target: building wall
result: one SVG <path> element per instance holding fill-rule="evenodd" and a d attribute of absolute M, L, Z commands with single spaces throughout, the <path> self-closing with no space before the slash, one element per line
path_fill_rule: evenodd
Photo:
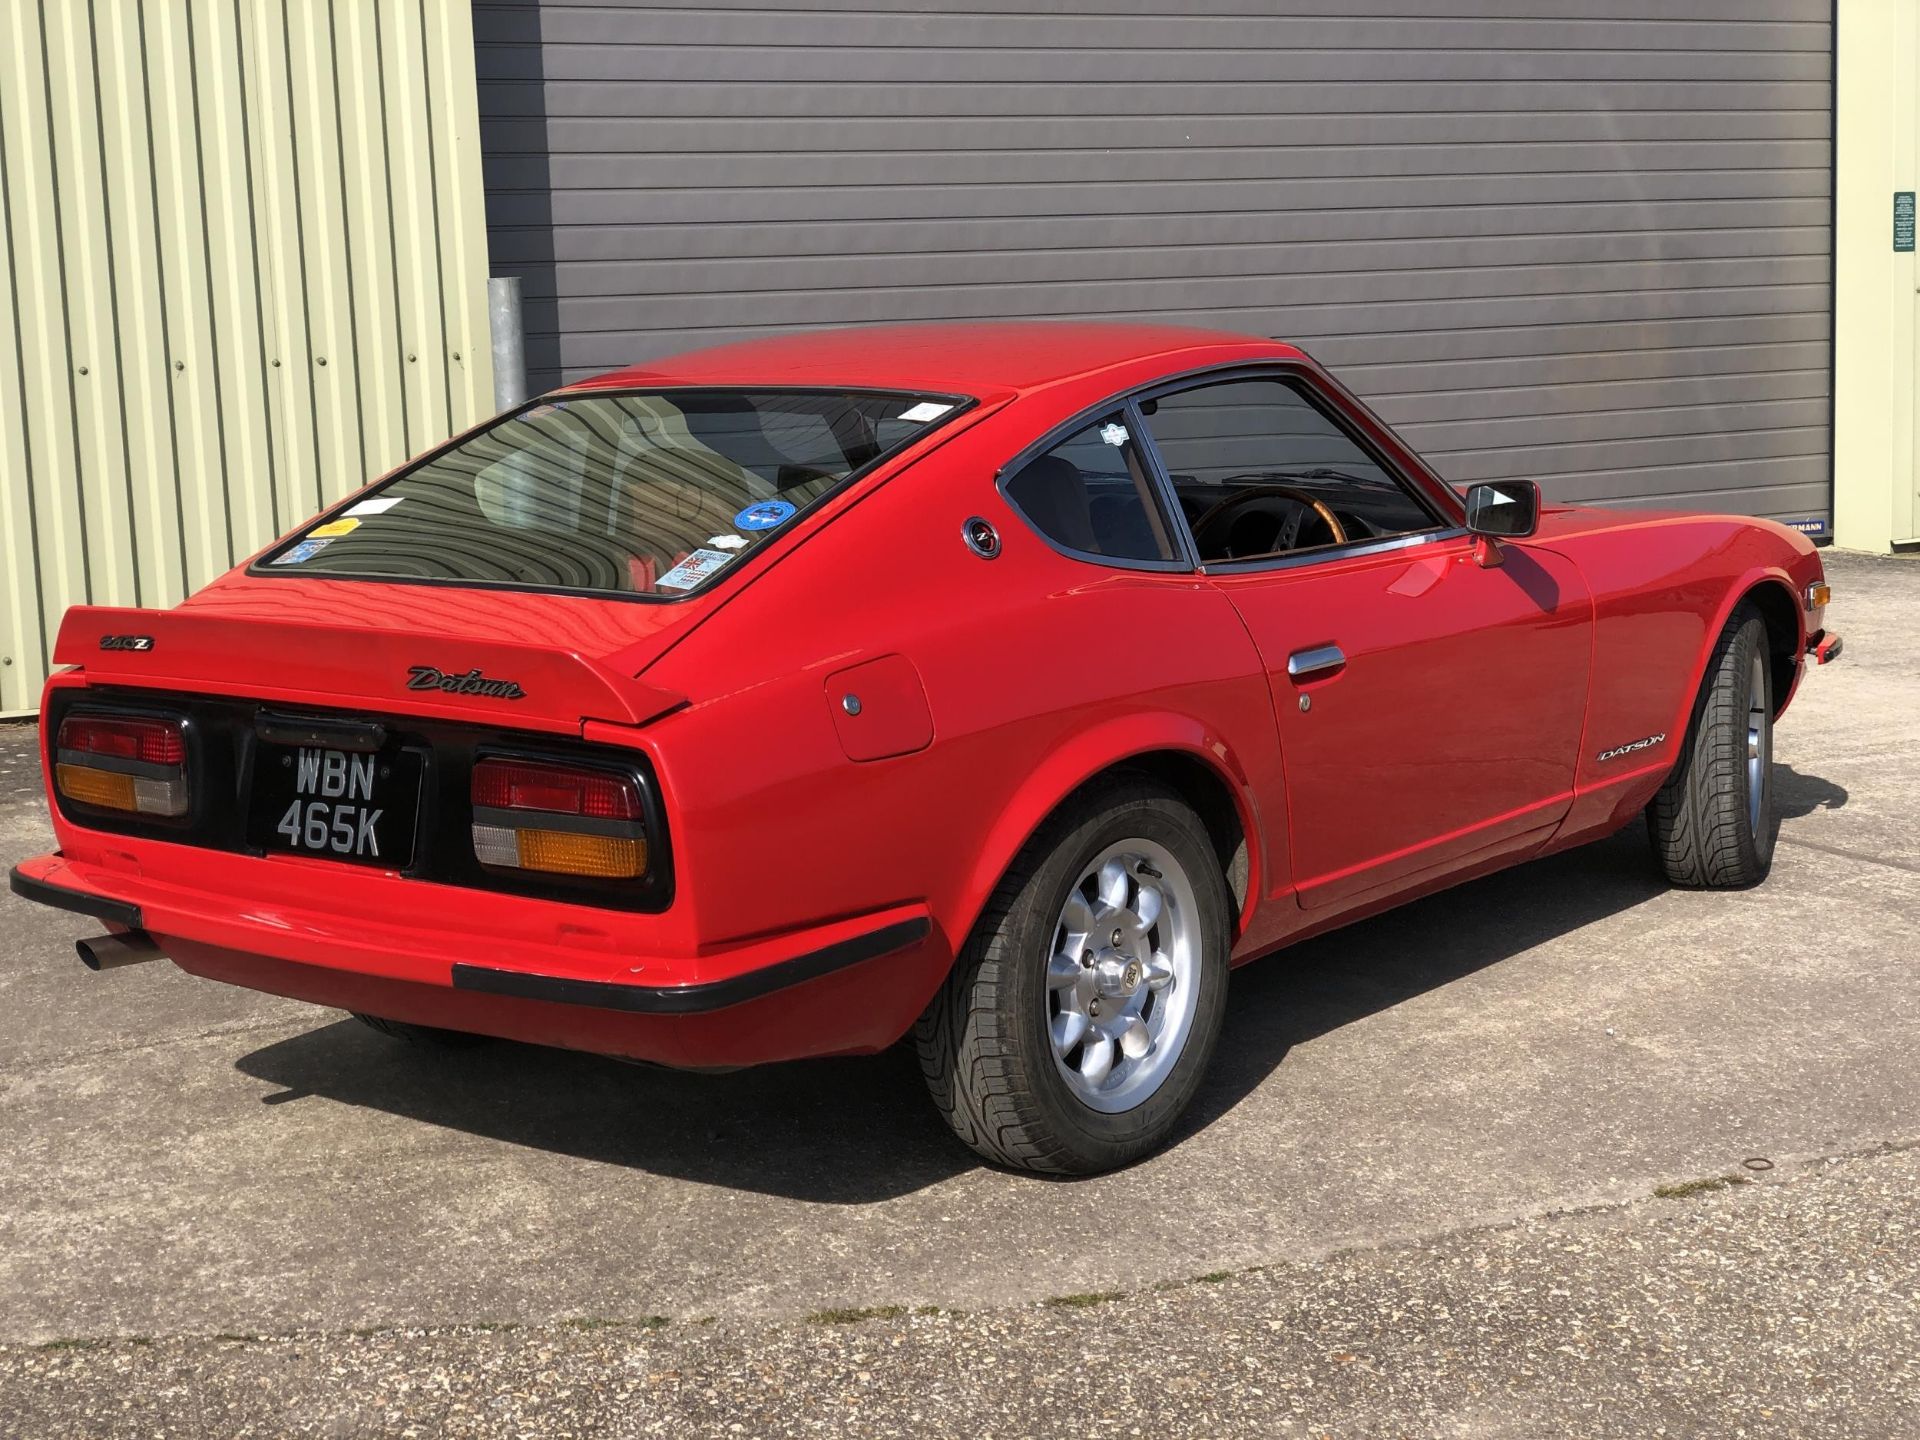
<path fill-rule="evenodd" d="M 469 10 L 465 0 L 373 0 L 327 7 L 296 0 L 95 0 L 88 4 L 0 4 L 0 624 L 0 714 L 34 709 L 61 614 L 70 603 L 167 606 L 334 498 L 493 409 L 485 305 L 486 264 Z"/>
<path fill-rule="evenodd" d="M 1920 472 L 1916 472 L 1916 292 L 1920 285 L 1915 253 L 1894 251 L 1893 194 L 1920 186 L 1920 0 L 1842 0 L 1839 8 L 1836 337 L 1835 542 L 1843 547 L 1884 552 L 1900 542 L 1920 542 Z"/>
<path fill-rule="evenodd" d="M 1830 479 L 1832 17 L 1829 0 L 1094 0 L 980 0 L 931 12 L 916 0 L 713 0 L 699 7 L 477 0 L 475 19 L 493 271 L 524 277 L 532 378 L 546 385 L 676 349 L 772 330 L 866 321 L 1014 316 L 1152 316 L 1285 336 L 1332 365 L 1454 481 L 1531 475 L 1554 497 L 1746 511 L 1825 527 Z"/>

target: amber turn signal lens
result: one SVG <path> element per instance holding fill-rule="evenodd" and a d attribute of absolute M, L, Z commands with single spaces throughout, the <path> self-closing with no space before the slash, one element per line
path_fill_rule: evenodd
<path fill-rule="evenodd" d="M 1808 586 L 1806 592 L 1806 607 L 1810 610 L 1822 609 L 1830 602 L 1831 590 L 1827 583 L 1821 582 Z"/>
<path fill-rule="evenodd" d="M 645 872 L 647 843 L 643 839 L 523 828 L 517 832 L 519 864 L 522 869 L 603 878 L 636 878 Z"/>
<path fill-rule="evenodd" d="M 59 792 L 68 799 L 97 807 L 131 812 L 136 809 L 135 777 L 129 774 L 116 773 L 71 763 L 59 763 L 56 767 L 56 781 Z"/>

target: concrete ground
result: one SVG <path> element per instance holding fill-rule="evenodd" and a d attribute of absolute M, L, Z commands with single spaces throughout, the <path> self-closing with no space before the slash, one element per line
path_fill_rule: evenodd
<path fill-rule="evenodd" d="M 1669 891 L 1654 877 L 1641 831 L 1463 887 L 1241 971 L 1213 1076 L 1177 1145 L 1127 1173 L 1067 1184 L 981 1169 L 931 1117 L 912 1066 L 897 1055 L 698 1078 L 506 1045 L 450 1055 L 411 1051 L 332 1013 L 195 981 L 161 964 L 92 976 L 71 955 L 90 922 L 0 896 L 0 1433 L 628 1433 L 1160 1433 L 1653 1434 L 1920 1434 L 1920 1164 L 1905 1148 L 1920 1140 L 1920 643 L 1920 564 L 1830 556 L 1845 660 L 1811 676 L 1776 737 L 1782 838 L 1768 884 L 1740 895 Z M 48 844 L 28 735 L 0 731 L 0 858 Z M 1655 1192 L 1729 1174 L 1757 1183 L 1663 1197 Z"/>

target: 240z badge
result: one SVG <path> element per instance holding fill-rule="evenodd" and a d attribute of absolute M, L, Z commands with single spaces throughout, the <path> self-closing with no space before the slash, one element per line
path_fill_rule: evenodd
<path fill-rule="evenodd" d="M 434 666 L 417 665 L 410 667 L 408 686 L 410 690 L 438 690 L 453 694 L 486 696 L 516 701 L 525 698 L 526 693 L 516 681 L 486 677 L 476 668 L 460 674 L 447 673 Z"/>
<path fill-rule="evenodd" d="M 1666 736 L 1665 732 L 1660 732 L 1599 753 L 1596 757 L 1596 762 L 1604 762 L 1629 753 L 1657 745 L 1665 740 Z"/>
<path fill-rule="evenodd" d="M 150 651 L 155 647 L 151 636 L 106 634 L 100 637 L 99 648 L 103 651 L 132 651 L 141 652 Z"/>

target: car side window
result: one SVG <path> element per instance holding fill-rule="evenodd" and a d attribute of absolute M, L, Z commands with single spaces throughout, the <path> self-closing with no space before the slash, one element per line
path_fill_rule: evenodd
<path fill-rule="evenodd" d="M 1352 436 L 1294 383 L 1279 377 L 1223 381 L 1165 395 L 1141 405 L 1204 564 L 1275 557 L 1337 544 L 1388 538 L 1437 527 L 1437 519 Z"/>
<path fill-rule="evenodd" d="M 1029 523 L 1061 548 L 1088 555 L 1135 561 L 1170 561 L 1177 557 L 1167 521 L 1153 497 L 1153 485 L 1123 412 L 1114 412 L 1079 431 L 1027 463 L 1005 483 L 1005 492 Z"/>

